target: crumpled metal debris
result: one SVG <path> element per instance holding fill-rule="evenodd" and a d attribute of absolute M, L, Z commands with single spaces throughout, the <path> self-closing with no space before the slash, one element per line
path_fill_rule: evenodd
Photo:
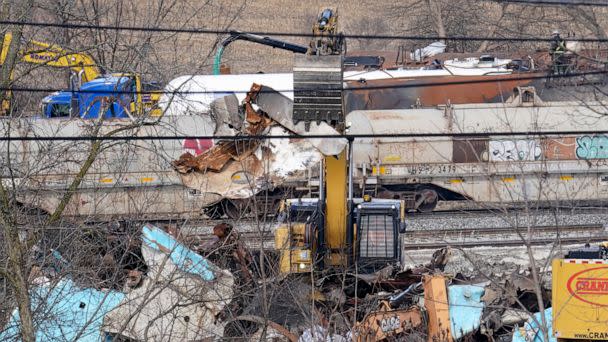
<path fill-rule="evenodd" d="M 142 253 L 148 267 L 148 274 L 139 287 L 131 290 L 117 307 L 105 316 L 102 328 L 104 332 L 143 341 L 190 340 L 198 340 L 222 336 L 225 324 L 216 320 L 217 316 L 233 297 L 234 278 L 229 272 L 218 268 L 206 259 L 191 250 L 157 227 L 146 225 L 142 231 Z"/>
<path fill-rule="evenodd" d="M 284 182 L 289 178 L 300 179 L 310 167 L 317 164 L 322 158 L 322 154 L 312 145 L 316 142 L 312 139 L 282 139 L 269 140 L 259 139 L 248 139 L 219 141 L 214 146 L 197 156 L 186 153 L 172 163 L 176 171 L 180 173 L 182 182 L 186 187 L 199 190 L 203 195 L 213 195 L 219 198 L 238 199 L 249 198 L 265 188 L 272 188 Z M 280 111 L 268 109 L 268 113 L 255 102 L 263 95 L 267 98 L 265 87 L 254 84 L 244 103 L 245 120 L 238 135 L 243 137 L 261 135 L 293 135 L 282 124 L 277 125 L 272 115 L 279 115 Z M 324 142 L 320 142 L 323 148 L 330 146 L 339 146 L 337 142 Z M 283 96 L 279 93 L 272 93 L 277 96 Z"/>
<path fill-rule="evenodd" d="M 190 153 L 185 153 L 177 160 L 172 163 L 175 169 L 180 173 L 185 174 L 194 171 L 205 173 L 209 171 L 216 172 L 222 171 L 226 164 L 232 160 L 236 161 L 240 161 L 245 159 L 259 147 L 261 140 L 251 139 L 243 139 L 239 140 L 233 140 L 219 141 L 216 145 L 196 157 Z M 260 89 L 259 85 L 254 84 L 245 101 L 245 121 L 244 130 L 238 135 L 252 136 L 260 135 L 272 122 L 270 119 L 259 114 L 252 108 L 252 100 Z M 216 128 L 225 126 L 226 122 L 217 122 L 221 125 Z M 231 121 L 236 119 L 232 118 Z"/>

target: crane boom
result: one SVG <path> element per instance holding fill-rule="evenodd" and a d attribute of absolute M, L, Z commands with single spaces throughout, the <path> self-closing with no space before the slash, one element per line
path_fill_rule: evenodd
<path fill-rule="evenodd" d="M 19 60 L 27 63 L 62 68 L 69 68 L 78 78 L 78 86 L 83 83 L 88 82 L 102 75 L 102 71 L 97 65 L 93 57 L 85 53 L 75 53 L 67 51 L 59 46 L 42 42 L 30 40 L 25 43 L 25 47 L 19 50 L 18 55 Z M 4 33 L 0 55 L 0 66 L 4 64 L 13 37 L 11 32 Z M 2 101 L 0 109 L 0 115 L 6 115 L 10 110 L 10 104 L 12 96 L 12 92 L 8 90 Z M 12 80 L 12 72 L 10 76 Z"/>
<path fill-rule="evenodd" d="M 302 45 L 291 43 L 277 39 L 238 31 L 231 31 L 230 36 L 221 43 L 215 56 L 213 68 L 213 75 L 220 75 L 220 66 L 223 53 L 226 47 L 233 42 L 239 40 L 243 40 L 260 44 L 301 54 L 305 54 L 308 52 L 308 48 Z"/>
<path fill-rule="evenodd" d="M 42 42 L 30 40 L 32 41 L 27 41 L 26 46 L 19 51 L 19 57 L 21 61 L 28 63 L 46 65 L 54 67 L 58 67 L 69 68 L 77 74 L 82 76 L 80 80 L 82 83 L 90 81 L 103 74 L 92 56 L 86 53 L 80 52 L 76 53 L 67 51 L 59 46 Z M 0 64 L 3 64 L 7 54 L 10 43 L 13 35 L 9 32 L 4 35 L 4 39 L 0 56 Z"/>

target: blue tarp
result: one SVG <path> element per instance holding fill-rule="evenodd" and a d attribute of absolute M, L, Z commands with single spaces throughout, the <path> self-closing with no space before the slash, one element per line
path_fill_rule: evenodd
<path fill-rule="evenodd" d="M 452 337 L 457 340 L 478 329 L 480 325 L 481 317 L 484 305 L 481 299 L 485 291 L 484 286 L 480 285 L 452 285 L 448 287 L 449 308 L 449 312 L 451 327 Z"/>
<path fill-rule="evenodd" d="M 149 225 L 144 225 L 142 232 L 142 239 L 144 244 L 157 251 L 168 254 L 173 264 L 183 271 L 200 277 L 206 281 L 211 281 L 215 279 L 214 266 L 206 259 L 199 254 L 191 250 L 176 240 L 170 235 L 155 226 Z"/>
<path fill-rule="evenodd" d="M 65 278 L 54 284 L 49 284 L 35 287 L 30 290 L 30 300 L 35 311 L 34 320 L 36 324 L 36 341 L 74 341 L 93 342 L 102 341 L 100 330 L 103 318 L 107 313 L 117 306 L 124 297 L 123 293 L 115 291 L 102 291 L 91 288 L 78 288 L 71 279 Z M 19 320 L 18 311 L 15 310 L 8 324 L 0 334 L 0 341 L 20 341 L 19 330 Z"/>
<path fill-rule="evenodd" d="M 547 323 L 547 328 L 549 332 L 549 341 L 545 341 L 542 331 L 539 329 L 539 325 L 535 322 L 542 324 L 541 316 L 541 312 L 533 314 L 534 319 L 530 318 L 522 327 L 524 331 L 523 335 L 519 328 L 514 331 L 512 342 L 557 342 L 557 339 L 553 336 L 552 329 L 552 308 L 549 308 L 544 311 L 545 319 Z"/>

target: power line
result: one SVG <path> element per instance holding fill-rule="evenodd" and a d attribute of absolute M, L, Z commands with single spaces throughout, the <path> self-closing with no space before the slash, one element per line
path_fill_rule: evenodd
<path fill-rule="evenodd" d="M 545 137 L 571 135 L 607 135 L 608 131 L 587 130 L 585 131 L 531 131 L 497 132 L 457 133 L 405 133 L 383 134 L 338 134 L 334 135 L 324 134 L 319 134 L 301 135 L 297 134 L 277 135 L 240 135 L 236 136 L 216 135 L 186 135 L 164 136 L 24 136 L 4 136 L 0 137 L 0 141 L 132 141 L 155 140 L 163 141 L 172 140 L 193 140 L 197 139 L 204 140 L 229 140 L 234 141 L 257 140 L 288 139 L 345 139 L 349 140 L 377 138 L 435 138 L 440 137 L 463 138 L 469 139 L 508 136 Z"/>
<path fill-rule="evenodd" d="M 585 6 L 604 7 L 608 7 L 608 1 L 604 0 L 493 0 L 499 3 L 516 3 L 520 4 L 541 5 L 555 5 L 578 6 Z"/>
<path fill-rule="evenodd" d="M 424 77 L 420 77 L 421 82 L 417 82 L 402 84 L 380 85 L 366 86 L 335 89 L 336 90 L 349 91 L 411 88 L 473 84 L 501 82 L 511 82 L 531 80 L 554 79 L 559 79 L 608 74 L 608 70 L 561 74 L 549 74 L 518 77 L 490 78 L 493 76 L 461 76 L 464 77 L 483 77 L 488 79 L 437 82 L 423 83 Z M 248 93 L 251 90 L 219 90 L 207 91 L 203 90 L 199 91 L 169 91 L 165 90 L 151 91 L 137 91 L 113 90 L 109 91 L 89 90 L 71 90 L 51 88 L 17 87 L 13 88 L 9 87 L 0 87 L 0 91 L 27 92 L 40 92 L 49 93 L 59 91 L 88 94 L 87 93 L 97 94 L 101 93 L 124 94 L 158 94 L 177 95 L 200 94 Z M 281 90 L 274 89 L 270 90 L 260 90 L 259 93 L 285 92 L 293 92 L 293 89 L 283 89 Z M 324 88 L 322 89 L 306 89 L 311 91 L 318 90 L 328 90 Z M 455 77 L 446 75 L 447 76 L 427 76 L 430 77 Z M 400 78 L 387 78 L 386 80 L 394 80 Z M 521 74 L 507 74 L 504 76 L 519 75 Z M 352 82 L 357 82 L 357 80 L 352 80 Z"/>
<path fill-rule="evenodd" d="M 229 35 L 233 30 L 202 29 L 196 28 L 176 28 L 158 27 L 95 25 L 87 24 L 59 23 L 31 22 L 25 22 L 2 20 L 0 25 L 16 25 L 34 27 L 48 27 L 72 29 L 89 29 L 102 30 L 125 31 L 154 32 L 223 35 Z M 344 34 L 343 38 L 358 39 L 385 40 L 430 40 L 435 41 L 439 40 L 456 41 L 486 41 L 503 42 L 507 41 L 536 42 L 550 42 L 554 40 L 550 37 L 543 38 L 539 37 L 489 37 L 467 36 L 431 36 L 409 35 L 374 35 L 352 34 Z M 297 37 L 306 37 L 310 38 L 316 37 L 313 33 L 292 32 L 294 33 L 282 32 L 258 31 L 247 32 L 249 33 L 264 36 Z M 600 38 L 564 38 L 562 39 L 582 42 L 608 42 L 608 39 Z"/>

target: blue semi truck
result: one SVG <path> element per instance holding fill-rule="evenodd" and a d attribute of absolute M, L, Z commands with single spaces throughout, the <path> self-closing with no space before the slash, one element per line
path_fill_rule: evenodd
<path fill-rule="evenodd" d="M 102 110 L 104 118 L 128 118 L 132 116 L 140 116 L 146 114 L 152 116 L 159 116 L 163 114 L 157 104 L 161 94 L 155 84 L 142 84 L 140 77 L 134 74 L 112 74 L 98 77 L 77 87 L 73 85 L 71 90 L 59 91 L 45 97 L 42 101 L 42 116 L 48 118 L 70 118 L 79 117 L 85 119 L 99 118 Z"/>

